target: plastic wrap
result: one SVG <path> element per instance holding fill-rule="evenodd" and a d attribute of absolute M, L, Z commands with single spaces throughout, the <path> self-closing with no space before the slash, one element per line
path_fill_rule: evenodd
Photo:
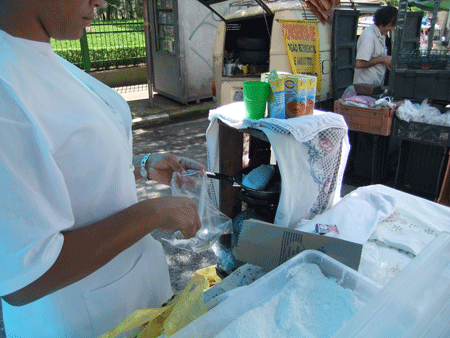
<path fill-rule="evenodd" d="M 189 184 L 185 184 L 181 187 L 177 184 L 172 184 L 172 196 L 189 197 L 197 206 L 198 212 L 202 226 L 194 238 L 188 239 L 176 239 L 175 235 L 165 240 L 177 248 L 195 252 L 200 252 L 211 248 L 221 235 L 231 231 L 231 219 L 222 213 L 218 208 L 211 197 L 210 184 L 210 180 L 203 172 L 190 170 L 187 174 L 178 176 L 183 181 L 189 180 Z"/>

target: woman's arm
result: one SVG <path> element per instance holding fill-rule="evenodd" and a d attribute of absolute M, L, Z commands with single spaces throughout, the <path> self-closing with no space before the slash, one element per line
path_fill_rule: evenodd
<path fill-rule="evenodd" d="M 186 238 L 193 238 L 201 225 L 195 204 L 190 199 L 181 197 L 163 197 L 139 202 L 103 220 L 82 228 L 63 232 L 64 243 L 58 258 L 51 268 L 39 278 L 24 288 L 3 297 L 5 301 L 14 306 L 19 306 L 27 304 L 76 282 L 82 279 L 102 267 L 123 251 L 154 230 L 158 229 L 172 232 L 179 229 Z"/>
<path fill-rule="evenodd" d="M 146 162 L 145 167 L 148 173 L 147 178 L 169 186 L 174 172 L 177 172 L 181 174 L 185 171 L 190 169 L 203 171 L 204 167 L 201 163 L 182 157 L 167 153 L 162 154 L 156 153 L 152 153 L 148 158 Z M 141 167 L 141 162 L 144 156 L 133 156 L 134 174 L 136 179 L 141 179 L 143 178 L 140 173 Z"/>
<path fill-rule="evenodd" d="M 390 69 L 391 63 L 391 56 L 380 56 L 371 59 L 368 61 L 357 59 L 355 61 L 355 68 L 368 68 L 376 65 L 381 63 L 385 64 L 388 69 Z"/>

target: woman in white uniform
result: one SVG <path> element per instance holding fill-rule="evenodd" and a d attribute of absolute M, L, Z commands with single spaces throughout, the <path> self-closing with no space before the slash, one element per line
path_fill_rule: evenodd
<path fill-rule="evenodd" d="M 201 224 L 195 205 L 188 198 L 166 197 L 137 202 L 135 180 L 143 176 L 169 185 L 173 173 L 189 169 L 204 169 L 199 163 L 167 154 L 154 154 L 142 159 L 143 169 L 132 164 L 131 116 L 129 108 L 120 95 L 53 53 L 49 39 L 79 39 L 84 28 L 94 16 L 94 9 L 103 5 L 103 0 L 1 0 L 0 5 L 0 272 L 0 294 L 7 337 L 95 337 L 107 331 L 136 309 L 158 307 L 172 296 L 167 265 L 162 247 L 150 234 L 155 229 L 172 232 L 179 231 L 187 238 L 194 237 Z"/>

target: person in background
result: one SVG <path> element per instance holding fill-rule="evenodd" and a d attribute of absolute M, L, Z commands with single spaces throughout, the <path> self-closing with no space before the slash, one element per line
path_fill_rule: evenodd
<path fill-rule="evenodd" d="M 201 225 L 196 206 L 190 199 L 182 197 L 164 197 L 138 201 L 135 179 L 151 179 L 169 185 L 175 172 L 181 173 L 189 169 L 203 170 L 203 164 L 169 154 L 151 154 L 135 159 L 133 166 L 131 119 L 130 110 L 125 100 L 113 90 L 52 52 L 50 39 L 79 39 L 93 17 L 95 9 L 104 5 L 103 0 L 1 0 L 0 5 L 0 287 L 5 328 L 8 337 L 33 338 L 96 337 L 108 331 L 136 309 L 159 307 L 173 295 L 165 255 L 161 245 L 149 234 L 156 229 L 171 232 L 179 232 L 186 238 L 193 238 Z"/>
<path fill-rule="evenodd" d="M 387 55 L 386 40 L 386 35 L 396 27 L 398 11 L 395 7 L 388 5 L 377 10 L 374 15 L 374 23 L 363 31 L 358 40 L 357 45 L 357 50 L 353 83 L 356 84 L 368 84 L 378 86 L 383 86 L 386 71 L 391 65 L 391 56 Z"/>

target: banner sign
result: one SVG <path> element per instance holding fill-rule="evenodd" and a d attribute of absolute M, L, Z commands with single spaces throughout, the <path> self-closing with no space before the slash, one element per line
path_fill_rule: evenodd
<path fill-rule="evenodd" d="M 317 77 L 317 96 L 320 95 L 321 83 L 320 52 L 320 46 L 318 22 L 312 21 L 304 21 L 278 20 L 281 26 L 292 73 L 295 74 L 309 74 Z"/>

